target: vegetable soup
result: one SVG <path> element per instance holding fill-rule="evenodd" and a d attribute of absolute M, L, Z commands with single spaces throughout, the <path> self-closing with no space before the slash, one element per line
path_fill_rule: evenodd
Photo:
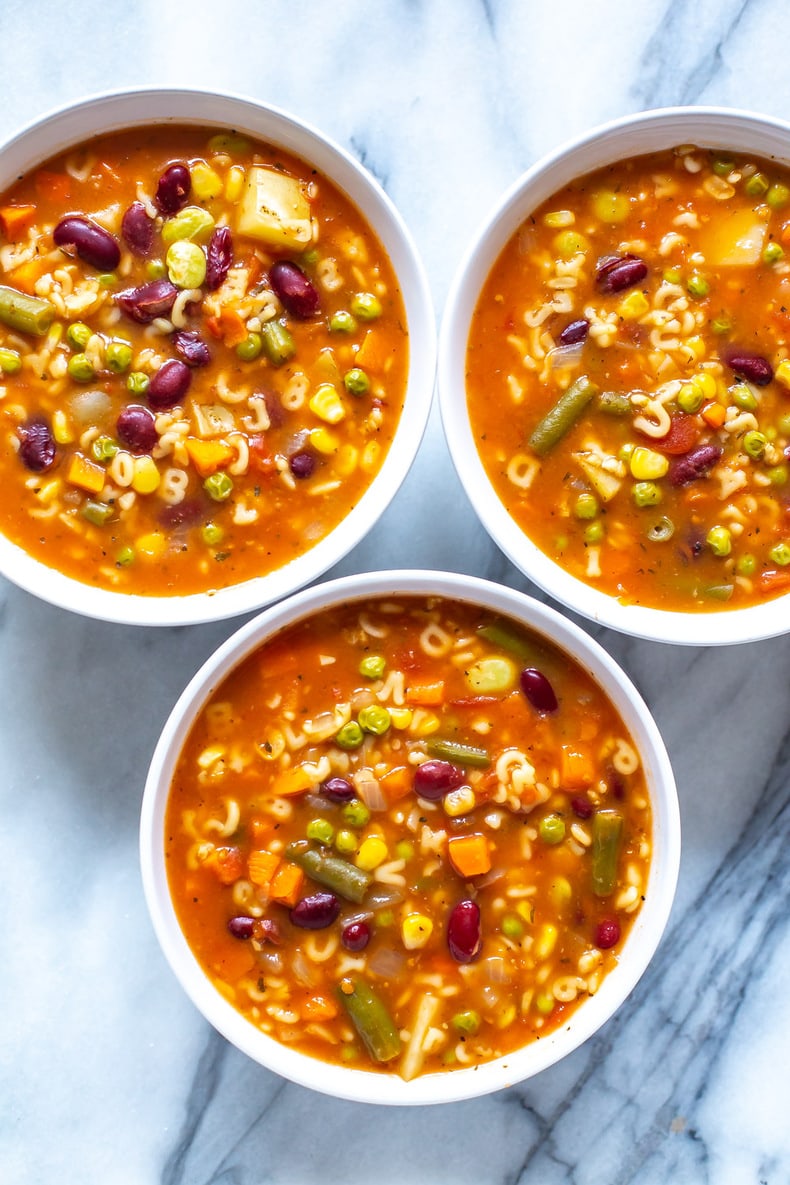
<path fill-rule="evenodd" d="M 206 975 L 243 1016 L 275 1040 L 332 1063 L 399 1074 L 404 1077 L 477 1065 L 507 1054 L 561 1027 L 612 971 L 645 896 L 652 849 L 651 807 L 639 754 L 612 703 L 593 679 L 565 654 L 523 627 L 479 607 L 437 597 L 372 598 L 328 609 L 286 628 L 261 645 L 220 683 L 198 715 L 177 762 L 167 805 L 164 836 L 170 893 L 184 935 Z"/>
<path fill-rule="evenodd" d="M 706 611 L 751 605 L 790 589 L 790 261 L 790 172 L 776 162 L 683 145 L 672 151 L 621 161 L 575 181 L 543 203 L 522 225 L 494 264 L 477 305 L 467 349 L 467 406 L 482 463 L 507 511 L 539 548 L 577 578 L 627 603 L 669 610 Z"/>
<path fill-rule="evenodd" d="M 405 394 L 408 354 L 405 312 L 396 277 L 384 250 L 357 209 L 326 177 L 287 153 L 231 132 L 216 134 L 194 128 L 153 127 L 100 138 L 34 169 L 0 199 L 0 372 L 0 531 L 39 560 L 81 581 L 121 592 L 167 596 L 226 587 L 275 570 L 315 545 L 354 507 L 381 467 L 396 430 Z"/>

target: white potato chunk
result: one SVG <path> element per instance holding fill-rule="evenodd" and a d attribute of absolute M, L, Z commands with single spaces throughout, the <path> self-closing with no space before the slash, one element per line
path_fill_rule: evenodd
<path fill-rule="evenodd" d="M 708 264 L 716 266 L 748 266 L 758 264 L 767 241 L 768 225 L 751 210 L 740 210 L 718 216 L 702 228 L 699 239 L 699 246 Z"/>
<path fill-rule="evenodd" d="M 272 169 L 256 166 L 249 170 L 239 209 L 237 226 L 240 233 L 257 239 L 270 246 L 286 249 L 304 250 L 312 241 L 312 228 L 310 206 L 298 180 Z"/>

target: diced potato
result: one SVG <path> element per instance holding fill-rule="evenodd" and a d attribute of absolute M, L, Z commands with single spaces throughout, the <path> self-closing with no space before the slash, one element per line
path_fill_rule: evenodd
<path fill-rule="evenodd" d="M 257 239 L 273 247 L 302 250 L 312 241 L 312 229 L 310 207 L 299 181 L 272 169 L 257 166 L 250 169 L 240 205 L 237 226 L 240 233 Z"/>
<path fill-rule="evenodd" d="M 767 240 L 768 226 L 753 211 L 745 209 L 731 212 L 728 216 L 721 210 L 721 216 L 711 221 L 701 229 L 699 237 L 699 248 L 708 264 L 716 266 L 747 266 L 759 263 Z"/>
<path fill-rule="evenodd" d="M 203 405 L 195 404 L 192 409 L 198 434 L 203 439 L 224 435 L 235 430 L 236 426 L 235 418 L 231 409 L 223 404 L 209 404 Z"/>
<path fill-rule="evenodd" d="M 589 447 L 587 450 L 574 453 L 575 459 L 595 491 L 604 502 L 610 501 L 617 493 L 620 488 L 625 472 L 625 467 L 618 458 L 605 454 L 598 448 Z"/>

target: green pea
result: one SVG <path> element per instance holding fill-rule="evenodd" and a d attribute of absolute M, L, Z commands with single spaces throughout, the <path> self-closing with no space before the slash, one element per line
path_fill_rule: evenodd
<path fill-rule="evenodd" d="M 372 321 L 377 319 L 381 316 L 383 311 L 381 303 L 375 295 L 369 292 L 362 292 L 354 295 L 351 301 L 351 313 L 360 320 L 365 321 Z"/>
<path fill-rule="evenodd" d="M 83 353 L 77 353 L 70 356 L 67 366 L 68 372 L 71 378 L 77 382 L 86 383 L 91 381 L 95 376 L 95 371 L 88 357 Z"/>
<path fill-rule="evenodd" d="M 89 501 L 81 509 L 82 516 L 89 522 L 97 526 L 103 526 L 113 517 L 114 511 L 113 507 L 105 503 Z"/>
<path fill-rule="evenodd" d="M 779 431 L 786 436 L 790 436 L 790 411 L 780 416 L 778 423 Z"/>
<path fill-rule="evenodd" d="M 758 401 L 756 396 L 750 387 L 744 383 L 739 383 L 730 388 L 729 394 L 735 404 L 743 410 L 752 412 L 756 410 L 758 406 Z"/>
<path fill-rule="evenodd" d="M 339 829 L 335 835 L 334 840 L 334 845 L 337 851 L 343 854 L 350 854 L 356 852 L 358 845 L 358 841 L 356 835 L 351 831 L 344 829 Z"/>
<path fill-rule="evenodd" d="M 395 851 L 397 859 L 407 862 L 414 858 L 415 850 L 414 844 L 407 840 L 401 840 L 396 844 Z"/>
<path fill-rule="evenodd" d="M 66 335 L 68 341 L 71 346 L 77 350 L 82 351 L 85 347 L 92 336 L 93 332 L 88 325 L 81 322 L 75 322 L 69 326 Z"/>
<path fill-rule="evenodd" d="M 344 821 L 353 827 L 364 827 L 369 822 L 370 816 L 370 812 L 366 805 L 357 799 L 355 799 L 343 805 L 342 814 Z"/>
<path fill-rule="evenodd" d="M 166 260 L 168 276 L 172 284 L 184 290 L 199 288 L 204 283 L 206 276 L 207 263 L 204 251 L 198 244 L 183 240 L 178 240 L 169 246 L 166 256 Z"/>
<path fill-rule="evenodd" d="M 780 464 L 767 470 L 767 475 L 772 485 L 780 486 L 786 484 L 788 479 L 788 467 L 784 464 Z"/>
<path fill-rule="evenodd" d="M 664 270 L 663 279 L 668 283 L 678 285 L 681 283 L 682 278 L 682 274 L 680 270 L 675 268 Z"/>
<path fill-rule="evenodd" d="M 104 273 L 98 276 L 98 281 L 99 285 L 104 288 L 110 288 L 115 286 L 118 281 L 116 275 L 113 273 Z"/>
<path fill-rule="evenodd" d="M 480 1028 L 482 1022 L 480 1014 L 474 1010 L 468 1010 L 454 1014 L 452 1020 L 452 1024 L 456 1031 L 465 1035 L 476 1035 Z"/>
<path fill-rule="evenodd" d="M 221 543 L 225 535 L 223 528 L 212 522 L 207 522 L 201 529 L 201 536 L 204 543 L 208 546 L 214 546 Z"/>
<path fill-rule="evenodd" d="M 393 909 L 384 909 L 377 912 L 376 917 L 376 922 L 377 928 L 393 926 L 395 919 L 395 915 Z"/>
<path fill-rule="evenodd" d="M 91 452 L 95 460 L 102 462 L 112 459 L 119 451 L 119 446 L 111 437 L 104 435 L 100 435 L 91 443 Z"/>
<path fill-rule="evenodd" d="M 715 158 L 711 164 L 711 168 L 716 175 L 726 177 L 734 170 L 734 160 L 727 158 Z"/>
<path fill-rule="evenodd" d="M 323 818 L 316 818 L 309 822 L 306 829 L 306 835 L 308 839 L 314 840 L 322 844 L 327 845 L 331 844 L 334 836 L 334 829 L 331 823 L 327 820 Z"/>
<path fill-rule="evenodd" d="M 305 265 L 312 266 L 318 262 L 319 257 L 319 253 L 317 249 L 313 247 L 303 252 L 301 257 L 302 261 Z"/>
<path fill-rule="evenodd" d="M 661 501 L 662 495 L 660 487 L 654 482 L 650 481 L 642 481 L 635 484 L 632 491 L 633 500 L 637 507 L 643 508 L 657 505 Z"/>
<path fill-rule="evenodd" d="M 721 336 L 729 333 L 732 328 L 732 321 L 724 315 L 720 315 L 712 320 L 711 327 L 714 333 Z"/>
<path fill-rule="evenodd" d="M 344 1062 L 352 1062 L 356 1060 L 358 1056 L 358 1050 L 353 1044 L 345 1043 L 341 1047 L 340 1052 L 341 1060 Z"/>
<path fill-rule="evenodd" d="M 278 366 L 282 364 L 293 356 L 296 350 L 296 346 L 292 335 L 286 325 L 279 321 L 273 320 L 264 325 L 261 332 L 263 346 L 266 356 L 273 365 Z"/>
<path fill-rule="evenodd" d="M 105 360 L 109 369 L 115 373 L 120 374 L 125 372 L 131 364 L 132 358 L 132 347 L 128 342 L 114 340 L 108 343 L 105 350 Z"/>
<path fill-rule="evenodd" d="M 766 202 L 771 208 L 776 209 L 784 207 L 790 200 L 790 188 L 782 183 L 775 183 L 771 185 L 766 194 Z"/>
<path fill-rule="evenodd" d="M 145 269 L 147 277 L 152 280 L 161 279 L 167 275 L 167 269 L 163 260 L 151 260 L 146 263 Z"/>
<path fill-rule="evenodd" d="M 251 148 L 250 141 L 241 135 L 228 133 L 217 133 L 208 142 L 208 148 L 213 153 L 227 154 L 233 156 L 246 154 Z"/>
<path fill-rule="evenodd" d="M 574 507 L 574 513 L 576 517 L 583 520 L 594 519 L 597 515 L 599 511 L 599 504 L 594 494 L 587 492 L 583 492 L 577 497 Z"/>
<path fill-rule="evenodd" d="M 161 236 L 164 243 L 169 245 L 177 241 L 193 241 L 201 238 L 207 238 L 215 226 L 215 220 L 207 210 L 197 206 L 188 206 L 166 220 L 162 227 Z"/>
<path fill-rule="evenodd" d="M 546 843 L 553 846 L 562 842 L 565 837 L 565 823 L 561 816 L 554 814 L 550 814 L 541 819 L 538 828 L 539 837 Z"/>
<path fill-rule="evenodd" d="M 366 373 L 362 369 L 354 368 L 345 373 L 343 381 L 346 389 L 350 394 L 359 397 L 367 393 L 370 386 L 370 382 Z"/>
<path fill-rule="evenodd" d="M 600 519 L 588 524 L 584 531 L 583 537 L 585 545 L 594 545 L 602 542 L 605 535 L 605 530 L 603 522 Z"/>
<path fill-rule="evenodd" d="M 235 349 L 236 354 L 242 361 L 251 361 L 258 357 L 262 351 L 263 347 L 263 339 L 261 334 L 256 332 L 250 332 L 245 340 L 237 345 Z"/>
<path fill-rule="evenodd" d="M 724 557 L 730 554 L 732 547 L 731 532 L 725 527 L 717 525 L 710 528 L 706 537 L 706 541 L 713 554 L 720 557 Z"/>
<path fill-rule="evenodd" d="M 635 443 L 627 442 L 622 445 L 618 451 L 618 459 L 628 463 L 636 447 Z"/>
<path fill-rule="evenodd" d="M 758 431 L 748 431 L 744 436 L 742 443 L 745 452 L 754 459 L 760 459 L 764 454 L 767 442 L 764 434 Z"/>
<path fill-rule="evenodd" d="M 353 333 L 357 327 L 357 322 L 350 312 L 341 310 L 336 312 L 330 317 L 329 324 L 330 331 L 337 333 Z"/>
<path fill-rule="evenodd" d="M 767 264 L 772 264 L 777 262 L 784 257 L 784 251 L 780 245 L 776 241 L 772 241 L 767 244 L 762 253 L 762 260 Z"/>
<path fill-rule="evenodd" d="M 549 1015 L 554 1010 L 555 1004 L 554 997 L 549 993 L 544 991 L 539 993 L 535 998 L 535 1008 L 543 1015 Z"/>
<path fill-rule="evenodd" d="M 5 374 L 13 374 L 18 373 L 21 368 L 21 356 L 17 351 L 6 348 L 0 348 L 0 369 Z"/>
<path fill-rule="evenodd" d="M 758 197 L 763 195 L 768 191 L 770 184 L 768 179 L 764 173 L 756 172 L 747 179 L 744 186 L 745 191 L 749 196 Z"/>
<path fill-rule="evenodd" d="M 782 541 L 773 546 L 768 553 L 771 560 L 776 564 L 780 566 L 787 566 L 790 562 L 790 543 Z"/>
<path fill-rule="evenodd" d="M 757 566 L 757 561 L 755 556 L 747 553 L 739 557 L 736 562 L 736 570 L 739 575 L 747 577 L 751 577 L 756 572 Z"/>
<path fill-rule="evenodd" d="M 386 661 L 382 655 L 367 655 L 361 661 L 359 665 L 359 673 L 366 678 L 377 680 L 383 677 L 386 667 Z"/>
<path fill-rule="evenodd" d="M 695 272 L 688 278 L 686 286 L 690 295 L 698 299 L 702 299 L 708 295 L 710 290 L 710 285 L 706 278 L 699 273 Z"/>
<path fill-rule="evenodd" d="M 559 255 L 564 259 L 570 259 L 580 253 L 584 253 L 589 247 L 589 243 L 585 236 L 576 230 L 567 229 L 558 233 L 553 240 L 553 244 Z"/>
<path fill-rule="evenodd" d="M 126 382 L 127 389 L 133 394 L 143 396 L 147 391 L 149 386 L 150 380 L 149 376 L 143 372 L 137 371 L 132 371 L 128 376 Z"/>
<path fill-rule="evenodd" d="M 233 490 L 233 482 L 229 475 L 223 472 L 217 472 L 207 477 L 203 483 L 203 487 L 206 492 L 214 501 L 221 502 L 227 500 L 230 496 Z"/>
<path fill-rule="evenodd" d="M 675 530 L 672 520 L 663 515 L 658 521 L 650 526 L 645 533 L 648 539 L 652 542 L 667 542 L 673 537 Z"/>
<path fill-rule="evenodd" d="M 358 717 L 359 726 L 366 732 L 376 735 L 382 735 L 390 729 L 391 719 L 390 714 L 386 708 L 378 705 L 371 705 L 360 710 Z"/>
<path fill-rule="evenodd" d="M 134 549 L 130 546 L 125 546 L 118 551 L 115 561 L 117 567 L 125 567 L 133 563 L 136 557 Z"/>
<path fill-rule="evenodd" d="M 356 721 L 350 721 L 343 726 L 335 736 L 335 742 L 340 748 L 350 750 L 358 748 L 362 743 L 364 739 L 364 734 L 362 729 Z"/>
<path fill-rule="evenodd" d="M 506 914 L 502 920 L 501 927 L 503 935 L 512 940 L 516 941 L 523 937 L 524 931 L 524 925 L 519 917 L 513 914 Z"/>
<path fill-rule="evenodd" d="M 676 401 L 681 410 L 689 414 L 695 414 L 701 407 L 704 401 L 704 394 L 699 388 L 692 383 L 684 383 L 676 397 Z"/>

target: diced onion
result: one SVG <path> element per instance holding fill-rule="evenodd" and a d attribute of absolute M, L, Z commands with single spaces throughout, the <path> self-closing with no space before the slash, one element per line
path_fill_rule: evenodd
<path fill-rule="evenodd" d="M 549 351 L 548 359 L 553 370 L 572 367 L 577 365 L 581 362 L 585 341 L 571 344 L 558 346 Z"/>
<path fill-rule="evenodd" d="M 371 811 L 381 811 L 387 809 L 387 801 L 378 781 L 369 769 L 363 767 L 353 775 L 354 786 L 360 799 Z"/>

